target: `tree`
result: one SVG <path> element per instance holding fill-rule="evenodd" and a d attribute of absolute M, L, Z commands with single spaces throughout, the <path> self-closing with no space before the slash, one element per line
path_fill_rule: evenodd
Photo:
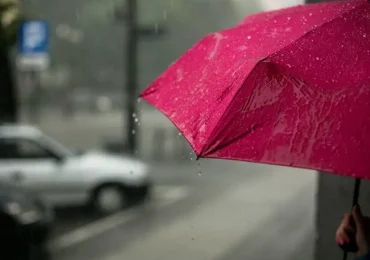
<path fill-rule="evenodd" d="M 17 93 L 12 71 L 12 67 L 9 55 L 10 53 L 10 49 L 14 46 L 16 42 L 18 29 L 20 24 L 23 19 L 20 9 L 20 5 L 18 0 L 0 0 L 0 85 L 1 83 L 0 92 L 0 123 L 9 122 L 16 122 L 18 117 L 18 110 Z"/>

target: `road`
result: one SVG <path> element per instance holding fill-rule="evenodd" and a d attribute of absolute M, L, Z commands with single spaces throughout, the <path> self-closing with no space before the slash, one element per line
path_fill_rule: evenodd
<path fill-rule="evenodd" d="M 201 160 L 199 167 L 188 151 L 182 162 L 175 162 L 172 157 L 178 147 L 174 144 L 183 141 L 169 121 L 157 111 L 145 111 L 139 119 L 142 140 L 139 155 L 152 163 L 152 174 L 155 181 L 154 195 L 151 201 L 104 219 L 97 219 L 80 210 L 72 209 L 68 211 L 58 212 L 58 218 L 50 245 L 55 260 L 118 260 L 122 259 L 143 260 L 183 259 L 218 260 L 271 260 L 287 260 L 291 259 L 312 260 L 314 228 L 314 197 L 316 193 L 316 174 L 297 169 L 235 162 Z M 70 147 L 95 148 L 100 145 L 103 137 L 120 138 L 123 124 L 119 112 L 98 116 L 80 114 L 69 120 L 64 120 L 53 114 L 45 115 L 39 124 L 40 128 Z M 157 148 L 153 149 L 154 132 L 157 128 L 167 131 L 163 138 L 164 145 L 167 149 L 164 160 L 155 162 L 149 155 L 158 153 Z"/>
<path fill-rule="evenodd" d="M 119 260 L 123 259 L 140 260 L 150 259 L 155 260 L 171 259 L 182 260 L 194 259 L 209 260 L 268 260 L 287 260 L 292 259 L 311 260 L 313 251 L 314 199 L 316 191 L 316 173 L 298 169 L 234 162 L 201 160 L 199 166 L 193 161 L 181 164 L 173 164 L 153 163 L 152 170 L 156 186 L 153 199 L 147 203 L 140 205 L 104 219 L 91 219 L 83 221 L 79 218 L 61 219 L 50 243 L 55 260 Z"/>

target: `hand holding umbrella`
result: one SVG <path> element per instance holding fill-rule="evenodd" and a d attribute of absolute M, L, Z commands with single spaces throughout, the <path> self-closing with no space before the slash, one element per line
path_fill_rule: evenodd
<path fill-rule="evenodd" d="M 366 259 L 370 259 L 370 218 L 362 215 L 360 207 L 356 205 L 353 208 L 351 213 L 345 213 L 345 214 L 340 224 L 336 233 L 336 242 L 341 246 L 347 244 L 351 244 L 352 240 L 356 242 L 357 246 L 356 257 L 362 257 L 366 256 L 365 260 Z"/>

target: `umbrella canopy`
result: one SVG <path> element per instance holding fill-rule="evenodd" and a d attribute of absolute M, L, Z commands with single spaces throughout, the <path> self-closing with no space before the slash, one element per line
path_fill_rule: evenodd
<path fill-rule="evenodd" d="M 361 178 L 370 178 L 370 2 L 363 0 L 325 3 L 301 6 L 249 16 L 236 27 L 206 36 L 175 62 L 142 93 L 142 97 L 165 114 L 177 126 L 199 157 L 229 159 L 299 167 L 331 172 Z"/>

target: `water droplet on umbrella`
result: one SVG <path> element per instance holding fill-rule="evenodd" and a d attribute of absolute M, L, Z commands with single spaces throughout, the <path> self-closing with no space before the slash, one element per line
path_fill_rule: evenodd
<path fill-rule="evenodd" d="M 287 18 L 290 22 L 291 18 L 291 17 L 287 17 Z"/>
<path fill-rule="evenodd" d="M 316 60 L 320 60 L 320 58 L 318 57 L 316 57 Z"/>
<path fill-rule="evenodd" d="M 249 41 L 252 37 L 253 36 L 247 36 L 247 38 Z"/>
<path fill-rule="evenodd" d="M 366 38 L 367 36 L 366 32 L 364 35 L 363 33 L 363 37 Z"/>
<path fill-rule="evenodd" d="M 309 12 L 309 16 L 312 16 L 314 14 L 310 13 Z"/>

